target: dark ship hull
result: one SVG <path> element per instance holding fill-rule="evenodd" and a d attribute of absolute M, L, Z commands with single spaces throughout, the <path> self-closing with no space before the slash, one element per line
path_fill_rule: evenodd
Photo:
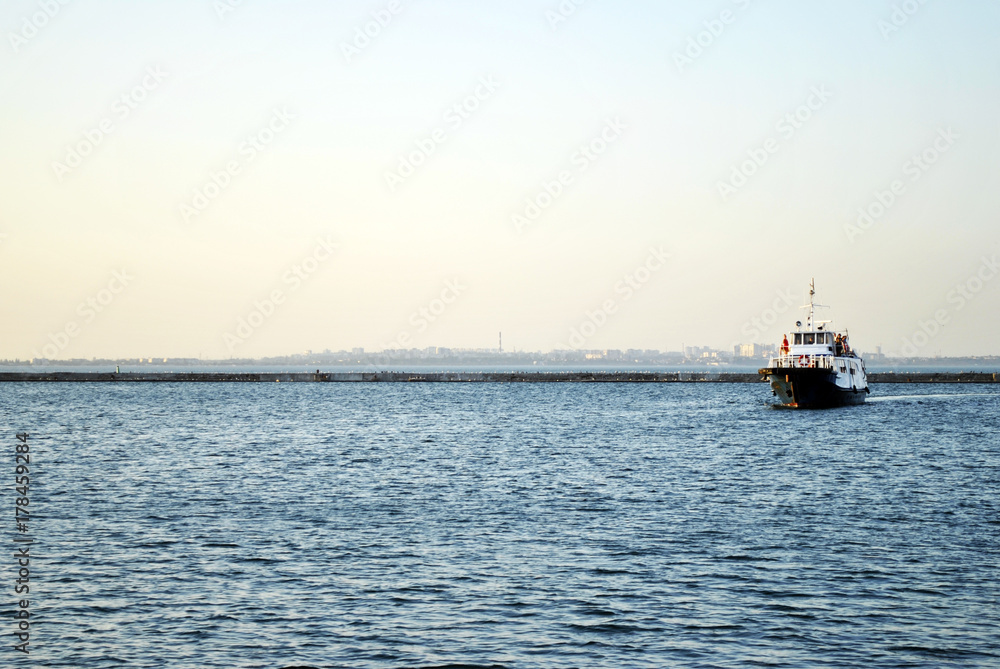
<path fill-rule="evenodd" d="M 772 367 L 759 370 L 761 374 L 767 377 L 779 403 L 774 406 L 785 408 L 819 409 L 864 404 L 868 393 L 868 388 L 845 388 L 836 383 L 838 375 L 833 369 Z"/>

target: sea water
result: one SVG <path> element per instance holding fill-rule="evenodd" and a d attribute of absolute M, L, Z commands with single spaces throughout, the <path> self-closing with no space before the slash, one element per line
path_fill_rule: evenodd
<path fill-rule="evenodd" d="M 199 668 L 206 667 L 1000 667 L 1000 390 L 993 386 L 879 385 L 867 405 L 822 411 L 774 410 L 767 384 L 5 384 L 0 386 L 0 414 L 6 427 L 0 502 L 6 510 L 4 555 L 14 556 L 14 539 L 31 537 L 29 654 L 17 651 L 16 559 L 0 559 L 2 666 Z M 31 519 L 27 534 L 15 531 L 14 456 L 17 432 L 29 433 Z"/>

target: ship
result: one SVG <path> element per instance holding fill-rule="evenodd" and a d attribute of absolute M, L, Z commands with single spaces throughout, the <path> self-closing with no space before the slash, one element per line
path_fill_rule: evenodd
<path fill-rule="evenodd" d="M 769 381 L 774 397 L 778 400 L 773 406 L 783 408 L 818 409 L 863 404 L 870 392 L 864 360 L 850 347 L 848 331 L 836 332 L 829 327 L 830 321 L 815 321 L 815 309 L 824 305 L 815 304 L 815 279 L 810 283 L 809 304 L 801 308 L 809 310 L 806 322 L 796 321 L 796 331 L 784 336 L 779 355 L 770 359 L 768 366 L 759 370 L 764 380 Z"/>

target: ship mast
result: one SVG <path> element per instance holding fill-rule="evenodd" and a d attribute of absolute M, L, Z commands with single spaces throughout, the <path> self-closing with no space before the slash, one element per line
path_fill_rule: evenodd
<path fill-rule="evenodd" d="M 816 329 L 815 314 L 815 308 L 825 308 L 826 305 L 815 304 L 814 300 L 815 294 L 815 279 L 813 278 L 810 283 L 809 298 L 809 305 L 803 305 L 801 308 L 809 310 L 806 325 L 807 331 L 812 331 Z M 829 321 L 822 321 L 823 324 L 831 322 Z"/>
<path fill-rule="evenodd" d="M 814 330 L 814 314 L 815 306 L 814 302 L 815 290 L 815 280 L 813 277 L 810 284 L 809 299 L 809 314 L 807 324 L 809 330 Z"/>

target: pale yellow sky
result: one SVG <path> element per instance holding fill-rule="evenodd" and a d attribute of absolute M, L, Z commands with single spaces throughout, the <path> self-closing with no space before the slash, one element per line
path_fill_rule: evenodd
<path fill-rule="evenodd" d="M 1000 301 L 997 179 L 1000 168 L 1000 48 L 994 38 L 1000 9 L 988 3 L 929 3 L 904 17 L 879 4 L 725 3 L 587 3 L 562 22 L 557 2 L 513 2 L 493 7 L 441 0 L 414 2 L 244 2 L 230 12 L 207 0 L 133 4 L 104 0 L 60 5 L 51 17 L 21 0 L 0 9 L 5 44 L 0 51 L 0 184 L 0 357 L 261 356 L 406 342 L 409 346 L 490 347 L 501 329 L 508 348 L 543 350 L 569 346 L 572 332 L 588 322 L 600 322 L 581 347 L 679 349 L 682 343 L 727 348 L 742 341 L 777 342 L 798 316 L 790 312 L 761 327 L 780 295 L 800 301 L 812 276 L 836 326 L 850 328 L 857 347 L 897 352 L 918 333 L 930 331 L 920 355 L 995 354 Z"/>

